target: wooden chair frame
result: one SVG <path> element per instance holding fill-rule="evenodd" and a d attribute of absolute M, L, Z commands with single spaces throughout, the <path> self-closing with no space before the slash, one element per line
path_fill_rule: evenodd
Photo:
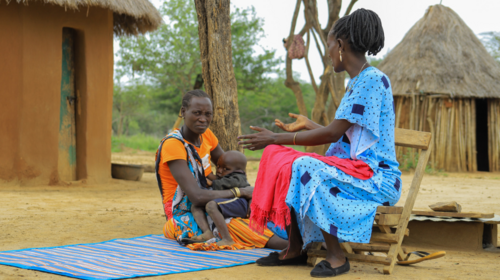
<path fill-rule="evenodd" d="M 430 154 L 432 133 L 424 132 L 395 128 L 395 140 L 396 146 L 407 147 L 421 149 L 418 161 L 407 198 L 403 207 L 391 206 L 380 206 L 378 207 L 371 239 L 369 244 L 353 243 L 340 243 L 350 260 L 354 260 L 375 263 L 384 264 L 383 272 L 386 274 L 391 274 L 398 259 L 403 260 L 406 255 L 401 246 L 404 236 L 409 236 L 409 231 L 407 228 L 409 220 L 420 186 Z M 317 257 L 326 257 L 326 251 L 321 249 L 321 243 L 313 243 L 311 248 L 308 252 L 308 265 L 313 266 L 315 265 Z M 370 255 L 366 255 L 365 252 L 383 252 L 387 254 L 387 257 Z"/>

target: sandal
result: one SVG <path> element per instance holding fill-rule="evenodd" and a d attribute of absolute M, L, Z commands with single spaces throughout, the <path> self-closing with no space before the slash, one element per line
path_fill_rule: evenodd
<path fill-rule="evenodd" d="M 327 277 L 336 276 L 341 274 L 346 273 L 350 270 L 350 265 L 348 259 L 349 258 L 346 258 L 346 262 L 342 265 L 338 267 L 334 268 L 332 268 L 330 263 L 328 261 L 324 260 L 318 263 L 313 269 L 310 274 L 313 277 Z"/>
<path fill-rule="evenodd" d="M 423 261 L 428 260 L 434 259 L 442 257 L 446 255 L 446 251 L 441 251 L 430 254 L 428 252 L 420 251 L 416 251 L 408 253 L 404 261 L 398 261 L 397 264 L 400 265 L 408 265 L 418 263 Z M 419 256 L 420 258 L 413 260 L 408 260 L 412 254 Z"/>
<path fill-rule="evenodd" d="M 263 266 L 272 266 L 293 265 L 298 265 L 307 264 L 307 260 L 308 258 L 307 254 L 304 254 L 297 257 L 288 259 L 280 260 L 279 257 L 279 253 L 277 252 L 272 252 L 266 257 L 264 257 L 256 260 L 256 264 Z"/>

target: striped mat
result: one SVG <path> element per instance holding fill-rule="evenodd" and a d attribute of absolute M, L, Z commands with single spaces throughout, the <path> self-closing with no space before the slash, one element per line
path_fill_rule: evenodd
<path fill-rule="evenodd" d="M 149 235 L 140 237 L 127 239 L 116 239 L 99 243 L 83 244 L 44 248 L 37 248 L 0 252 L 0 264 L 21 268 L 42 271 L 82 279 L 120 279 L 144 276 L 162 275 L 236 266 L 253 263 L 260 257 L 267 255 L 274 250 L 263 249 L 228 251 L 193 251 L 185 247 L 180 246 L 176 241 L 167 239 L 160 235 Z"/>

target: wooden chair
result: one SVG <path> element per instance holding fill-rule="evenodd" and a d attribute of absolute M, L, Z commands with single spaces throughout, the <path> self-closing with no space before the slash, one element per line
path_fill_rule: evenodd
<path fill-rule="evenodd" d="M 409 231 L 407 227 L 412 210 L 416 199 L 429 157 L 431 148 L 431 133 L 395 128 L 395 140 L 396 146 L 408 147 L 421 149 L 416 169 L 404 207 L 396 206 L 380 206 L 378 207 L 371 239 L 369 244 L 353 243 L 340 243 L 350 261 L 353 260 L 384 264 L 383 272 L 386 274 L 391 274 L 397 260 L 403 260 L 406 255 L 401 246 L 404 236 L 409 236 Z M 308 252 L 308 266 L 314 266 L 318 257 L 326 257 L 326 251 L 321 249 L 321 243 L 313 243 L 311 248 Z M 384 252 L 388 257 L 365 254 L 367 252 Z"/>

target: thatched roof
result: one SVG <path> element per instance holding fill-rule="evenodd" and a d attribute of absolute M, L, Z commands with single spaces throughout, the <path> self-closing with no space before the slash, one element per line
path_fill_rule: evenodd
<path fill-rule="evenodd" d="M 94 6 L 105 8 L 113 11 L 114 19 L 114 33 L 117 35 L 132 35 L 143 34 L 147 32 L 156 30 L 162 24 L 162 17 L 156 8 L 147 0 L 6 0 L 8 3 L 12 1 L 27 4 L 30 2 L 40 2 L 62 6 L 62 7 L 75 10 L 83 9 Z"/>
<path fill-rule="evenodd" d="M 449 8 L 442 5 L 436 5 L 428 8 L 426 13 L 408 32 L 403 39 L 387 56 L 377 67 L 389 76 L 393 89 L 393 95 L 404 95 L 409 93 L 448 94 L 453 97 L 500 98 L 500 66 L 487 51 L 473 32 L 457 14 Z"/>

